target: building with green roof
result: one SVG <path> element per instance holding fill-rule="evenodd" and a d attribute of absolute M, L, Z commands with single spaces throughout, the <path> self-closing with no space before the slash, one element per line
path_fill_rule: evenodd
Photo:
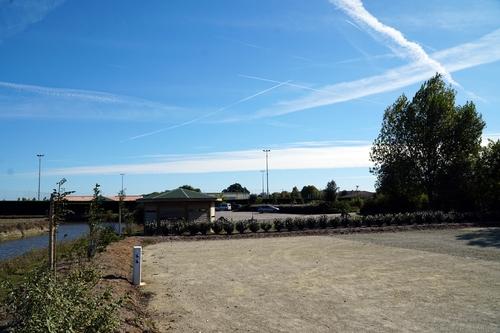
<path fill-rule="evenodd" d="M 145 195 L 137 201 L 144 207 L 144 220 L 146 224 L 162 221 L 170 221 L 183 220 L 193 222 L 201 222 L 208 221 L 213 222 L 215 219 L 215 203 L 222 200 L 207 194 L 181 188 L 173 190 L 157 193 L 157 192 Z"/>

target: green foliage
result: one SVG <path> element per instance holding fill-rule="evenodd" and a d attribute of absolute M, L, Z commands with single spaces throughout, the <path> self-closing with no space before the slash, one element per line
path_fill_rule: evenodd
<path fill-rule="evenodd" d="M 500 140 L 495 141 L 490 141 L 487 146 L 482 148 L 479 161 L 478 161 L 476 169 L 477 177 L 477 198 L 479 203 L 479 207 L 483 210 L 500 210 Z"/>
<path fill-rule="evenodd" d="M 466 205 L 471 202 L 474 164 L 479 155 L 482 131 L 485 125 L 473 103 L 469 102 L 462 106 L 455 106 L 455 91 L 444 83 L 442 77 L 438 74 L 423 84 L 411 101 L 403 95 L 397 99 L 395 103 L 386 109 L 380 133 L 372 146 L 371 157 L 376 166 L 371 171 L 377 175 L 377 190 L 387 196 L 392 207 L 400 207 L 400 203 L 410 206 L 415 197 L 425 194 L 429 201 L 430 208 L 435 209 L 440 207 L 466 209 Z"/>
<path fill-rule="evenodd" d="M 328 221 L 328 227 L 333 228 L 338 228 L 340 224 L 340 217 L 330 217 Z"/>
<path fill-rule="evenodd" d="M 323 215 L 318 218 L 317 225 L 320 227 L 318 228 L 325 229 L 328 225 L 328 216 L 324 215 Z"/>
<path fill-rule="evenodd" d="M 90 207 L 88 219 L 89 232 L 88 237 L 88 244 L 87 257 L 90 258 L 94 257 L 97 249 L 98 243 L 97 245 L 100 224 L 102 223 L 103 212 L 102 205 L 102 198 L 99 184 L 96 184 L 93 190 L 93 198 L 90 204 Z"/>
<path fill-rule="evenodd" d="M 210 222 L 201 222 L 198 224 L 198 228 L 201 234 L 203 235 L 207 235 L 207 234 L 210 230 L 212 227 L 212 223 Z"/>
<path fill-rule="evenodd" d="M 334 180 L 331 180 L 331 181 L 327 183 L 326 187 L 323 192 L 324 194 L 325 200 L 329 202 L 333 202 L 336 201 L 337 197 L 337 192 L 339 188 Z"/>
<path fill-rule="evenodd" d="M 267 233 L 272 227 L 272 224 L 267 221 L 265 221 L 260 223 L 260 227 L 263 231 Z"/>
<path fill-rule="evenodd" d="M 302 198 L 301 193 L 296 186 L 294 186 L 291 193 L 290 194 L 290 198 L 291 202 L 295 204 L 299 203 L 299 204 L 303 203 L 303 199 Z"/>
<path fill-rule="evenodd" d="M 224 222 L 227 221 L 225 218 L 222 217 L 218 219 L 212 224 L 212 230 L 216 235 L 220 234 L 224 227 Z"/>
<path fill-rule="evenodd" d="M 289 231 L 293 231 L 295 228 L 296 227 L 294 219 L 290 217 L 289 217 L 285 219 L 284 224 L 285 228 Z"/>
<path fill-rule="evenodd" d="M 322 196 L 320 191 L 313 185 L 308 185 L 303 187 L 300 193 L 303 200 L 307 202 L 310 202 L 314 200 L 320 200 Z"/>
<path fill-rule="evenodd" d="M 243 234 L 247 228 L 247 224 L 246 221 L 238 221 L 235 223 L 235 227 L 237 231 L 241 234 Z"/>
<path fill-rule="evenodd" d="M 247 188 L 238 183 L 234 183 L 226 188 L 227 189 L 222 190 L 222 193 L 232 192 L 237 193 L 245 193 L 249 194 L 250 192 Z"/>
<path fill-rule="evenodd" d="M 260 228 L 260 224 L 254 219 L 250 219 L 248 222 L 248 227 L 251 232 L 256 233 Z"/>
<path fill-rule="evenodd" d="M 277 232 L 280 232 L 285 226 L 283 220 L 279 219 L 275 219 L 273 222 L 274 228 Z"/>
<path fill-rule="evenodd" d="M 193 191 L 197 192 L 201 192 L 201 189 L 200 188 L 196 188 L 190 185 L 182 185 L 184 186 L 180 186 L 179 188 Z"/>
<path fill-rule="evenodd" d="M 223 228 L 227 235 L 231 235 L 234 232 L 235 226 L 233 222 L 228 220 L 224 220 L 223 223 Z"/>
<path fill-rule="evenodd" d="M 304 230 L 304 229 L 306 225 L 306 221 L 302 218 L 298 217 L 294 219 L 294 223 L 298 230 Z"/>
<path fill-rule="evenodd" d="M 66 274 L 61 274 L 55 277 L 54 273 L 44 269 L 38 268 L 25 275 L 21 283 L 15 286 L 10 285 L 4 286 L 11 290 L 6 299 L 5 306 L 12 319 L 11 328 L 16 332 L 110 332 L 115 330 L 119 324 L 117 312 L 124 299 L 114 299 L 109 289 L 97 289 L 97 284 L 100 276 L 96 270 L 88 267 L 79 267 Z"/>
<path fill-rule="evenodd" d="M 306 219 L 306 227 L 309 229 L 315 229 L 317 226 L 317 222 L 315 218 L 311 216 Z"/>
<path fill-rule="evenodd" d="M 199 227 L 198 223 L 192 221 L 188 223 L 186 223 L 186 228 L 191 236 L 196 235 L 199 231 Z"/>

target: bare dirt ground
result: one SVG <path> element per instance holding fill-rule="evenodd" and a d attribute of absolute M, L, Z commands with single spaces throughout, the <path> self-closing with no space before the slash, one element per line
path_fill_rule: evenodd
<path fill-rule="evenodd" d="M 308 236 L 281 238 L 214 240 L 186 242 L 165 242 L 147 246 L 144 250 L 144 290 L 153 294 L 148 307 L 161 331 L 184 332 L 443 332 L 499 332 L 500 325 L 500 229 L 462 229 L 331 236 Z"/>

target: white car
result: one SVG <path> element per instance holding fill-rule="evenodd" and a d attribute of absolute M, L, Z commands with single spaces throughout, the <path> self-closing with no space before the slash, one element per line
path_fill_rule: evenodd
<path fill-rule="evenodd" d="M 258 207 L 257 211 L 260 213 L 274 213 L 279 212 L 279 208 L 271 205 L 266 205 Z"/>
<path fill-rule="evenodd" d="M 231 211 L 232 207 L 231 209 L 231 204 L 229 203 L 222 203 L 217 206 L 216 207 L 216 211 Z"/>

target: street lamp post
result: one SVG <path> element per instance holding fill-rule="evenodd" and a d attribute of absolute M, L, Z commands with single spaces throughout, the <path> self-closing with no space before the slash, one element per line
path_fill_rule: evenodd
<path fill-rule="evenodd" d="M 266 193 L 263 191 L 265 191 L 264 186 L 264 176 L 265 170 L 260 170 L 262 178 L 262 189 L 261 194 L 262 194 Z"/>
<path fill-rule="evenodd" d="M 36 156 L 38 157 L 39 161 L 38 183 L 38 187 L 37 198 L 39 202 L 40 200 L 40 193 L 41 175 L 41 160 L 43 156 L 44 158 L 44 154 L 37 154 Z"/>
<path fill-rule="evenodd" d="M 268 165 L 268 153 L 272 150 L 268 149 L 264 149 L 263 152 L 265 152 L 266 156 L 266 173 L 267 189 L 267 199 L 269 199 L 269 182 Z"/>

